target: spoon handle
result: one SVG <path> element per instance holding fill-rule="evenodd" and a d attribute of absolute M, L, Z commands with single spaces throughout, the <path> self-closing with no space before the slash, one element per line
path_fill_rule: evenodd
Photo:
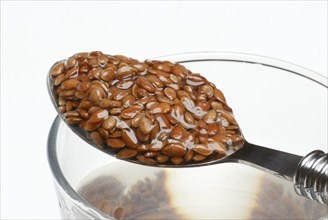
<path fill-rule="evenodd" d="M 285 179 L 294 183 L 295 190 L 298 194 L 319 202 L 323 204 L 328 204 L 328 158 L 327 153 L 317 150 L 313 151 L 304 157 L 260 146 L 246 142 L 243 147 L 228 158 L 236 162 L 248 165 L 257 168 L 266 172 Z"/>

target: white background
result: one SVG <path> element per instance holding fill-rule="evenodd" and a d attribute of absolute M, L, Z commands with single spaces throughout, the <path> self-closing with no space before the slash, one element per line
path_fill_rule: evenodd
<path fill-rule="evenodd" d="M 46 156 L 46 146 L 48 132 L 56 113 L 48 97 L 46 86 L 46 74 L 53 63 L 81 51 L 101 50 L 109 54 L 122 54 L 142 60 L 156 56 L 195 51 L 224 51 L 257 54 L 285 60 L 305 67 L 327 76 L 327 1 L 296 1 L 286 2 L 282 1 L 270 2 L 253 1 L 185 2 L 93 2 L 81 1 L 35 2 L 1 1 L 1 219 L 56 219 L 60 218 L 53 182 Z"/>

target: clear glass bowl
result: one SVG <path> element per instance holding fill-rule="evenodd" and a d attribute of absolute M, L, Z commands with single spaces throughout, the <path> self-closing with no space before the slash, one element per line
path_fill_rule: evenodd
<path fill-rule="evenodd" d="M 294 192 L 292 183 L 247 166 L 234 163 L 228 163 L 196 168 L 154 168 L 125 162 L 106 155 L 90 146 L 77 136 L 57 117 L 50 130 L 48 144 L 48 158 L 55 182 L 61 213 L 63 219 L 211 219 L 322 219 L 328 216 L 325 206 L 298 196 Z M 270 58 L 244 54 L 203 52 L 167 56 L 155 58 L 159 60 L 168 60 L 181 63 L 194 72 L 199 72 L 223 91 L 238 121 L 247 140 L 252 143 L 303 156 L 315 149 L 326 151 L 327 143 L 327 78 L 302 67 Z"/>

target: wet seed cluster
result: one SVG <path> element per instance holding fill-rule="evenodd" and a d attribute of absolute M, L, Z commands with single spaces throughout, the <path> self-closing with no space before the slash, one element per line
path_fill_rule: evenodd
<path fill-rule="evenodd" d="M 50 78 L 59 112 L 64 115 L 66 123 L 78 127 L 85 132 L 86 137 L 101 148 L 111 151 L 117 158 L 150 165 L 161 164 L 180 165 L 215 160 L 226 156 L 227 150 L 235 150 L 241 147 L 244 141 L 231 109 L 227 104 L 223 93 L 199 74 L 193 73 L 181 65 L 166 61 L 147 60 L 143 62 L 120 55 L 111 56 L 98 51 L 87 53 L 79 53 L 55 64 L 50 71 Z"/>

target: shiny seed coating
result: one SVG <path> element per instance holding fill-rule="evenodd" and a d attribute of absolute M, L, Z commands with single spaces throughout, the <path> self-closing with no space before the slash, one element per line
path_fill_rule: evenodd
<path fill-rule="evenodd" d="M 167 61 L 155 61 L 147 60 L 143 62 L 120 55 L 108 55 L 98 51 L 87 53 L 79 53 L 55 64 L 51 69 L 49 75 L 51 84 L 59 113 L 63 115 L 69 126 L 82 132 L 84 136 L 104 150 L 108 150 L 118 158 L 148 165 L 165 164 L 176 166 L 214 160 L 226 156 L 227 152 L 241 148 L 245 141 L 230 107 L 228 105 L 222 91 L 217 88 L 204 77 L 197 73 L 193 73 L 184 66 Z"/>

